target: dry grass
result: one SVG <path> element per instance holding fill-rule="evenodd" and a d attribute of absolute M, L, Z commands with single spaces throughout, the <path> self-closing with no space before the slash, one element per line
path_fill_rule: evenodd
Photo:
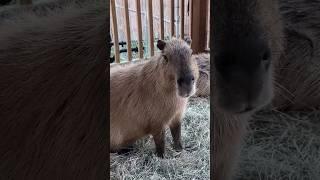
<path fill-rule="evenodd" d="M 209 100 L 204 98 L 195 98 L 190 101 L 183 123 L 182 132 L 182 137 L 185 148 L 182 152 L 175 152 L 172 148 L 172 139 L 169 131 L 167 131 L 166 138 L 166 149 L 165 158 L 161 159 L 155 156 L 154 150 L 155 150 L 152 138 L 145 138 L 137 142 L 134 146 L 134 150 L 128 154 L 122 155 L 114 154 L 110 154 L 111 160 L 110 166 L 111 168 L 111 179 L 123 179 L 127 180 L 140 179 L 173 179 L 177 180 L 200 179 L 198 180 L 206 179 L 210 179 L 209 174 L 209 154 L 210 150 L 209 135 L 209 120 L 210 110 Z"/>
<path fill-rule="evenodd" d="M 284 113 L 274 111 L 270 112 L 260 112 L 251 123 L 249 133 L 246 139 L 246 145 L 243 147 L 238 179 L 255 180 L 283 180 L 318 180 L 320 176 L 320 112 L 316 111 L 307 113 L 298 112 Z"/>

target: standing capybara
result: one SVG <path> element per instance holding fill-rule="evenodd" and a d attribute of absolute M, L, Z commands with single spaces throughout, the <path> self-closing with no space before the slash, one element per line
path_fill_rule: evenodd
<path fill-rule="evenodd" d="M 195 93 L 195 85 L 198 78 L 198 69 L 197 64 L 191 57 L 192 51 L 189 46 L 184 40 L 174 39 L 167 42 L 159 40 L 156 46 L 161 50 L 161 54 L 153 57 L 144 63 L 132 64 L 123 67 L 121 66 L 115 67 L 110 70 L 110 139 L 111 150 L 117 150 L 124 146 L 132 143 L 136 140 L 150 134 L 152 135 L 155 143 L 157 156 L 163 157 L 165 149 L 165 129 L 168 124 L 170 128 L 174 143 L 174 148 L 178 150 L 182 150 L 181 135 L 181 123 L 187 104 L 188 98 Z"/>

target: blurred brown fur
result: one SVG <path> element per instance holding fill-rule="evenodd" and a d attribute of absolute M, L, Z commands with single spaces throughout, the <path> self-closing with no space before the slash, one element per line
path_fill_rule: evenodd
<path fill-rule="evenodd" d="M 109 57 L 106 46 L 107 38 L 107 22 L 106 1 L 89 1 L 81 3 L 70 2 L 57 11 L 48 9 L 47 16 L 38 15 L 32 10 L 24 10 L 13 19 L 1 20 L 0 27 L 0 132 L 1 139 L 0 144 L 0 179 L 105 179 L 107 163 L 107 130 L 106 111 L 109 107 L 107 101 L 108 78 L 109 71 L 104 58 Z M 19 9 L 14 9 L 19 13 Z"/>
<path fill-rule="evenodd" d="M 252 11 L 251 15 L 258 13 L 261 21 L 265 18 L 274 18 L 274 23 L 270 24 L 264 24 L 266 28 L 258 29 L 254 32 L 265 32 L 270 33 L 269 39 L 274 39 L 275 44 L 283 44 L 283 48 L 270 47 L 275 49 L 273 55 L 277 56 L 273 63 L 274 69 L 273 79 L 275 96 L 272 103 L 274 108 L 281 111 L 296 110 L 301 111 L 319 109 L 320 101 L 320 88 L 319 43 L 320 33 L 318 23 L 320 19 L 318 15 L 320 12 L 320 6 L 319 2 L 302 0 L 295 1 L 293 0 L 267 1 L 279 7 L 279 12 L 274 9 L 267 9 L 273 6 L 265 6 L 261 9 L 252 7 L 262 7 L 260 6 L 245 6 L 247 0 L 237 1 L 231 1 L 228 2 L 238 3 L 238 6 L 228 6 L 230 12 L 234 12 L 231 7 L 236 7 Z M 215 153 L 214 160 L 215 170 L 214 168 L 215 177 L 219 180 L 231 179 L 234 173 L 234 169 L 241 147 L 242 138 L 245 136 L 247 125 L 251 115 L 235 115 L 223 113 L 220 110 L 214 102 L 214 130 L 215 135 L 214 140 L 214 149 Z M 250 22 L 250 17 L 246 19 L 243 14 L 239 15 L 238 22 L 245 24 Z M 272 28 L 279 26 L 279 23 L 284 26 L 282 32 L 278 31 L 273 31 Z M 267 2 L 263 0 L 256 0 L 255 4 L 263 4 Z M 225 16 L 220 13 L 214 17 L 216 20 Z M 212 82 L 216 84 L 215 75 L 213 75 Z M 213 96 L 215 95 L 215 90 L 213 90 Z M 213 88 L 217 85 L 213 83 Z M 217 33 L 213 35 L 217 37 Z M 215 103 L 215 96 L 213 100 Z"/>

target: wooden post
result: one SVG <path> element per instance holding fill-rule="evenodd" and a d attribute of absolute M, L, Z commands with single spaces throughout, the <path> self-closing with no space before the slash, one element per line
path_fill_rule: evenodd
<path fill-rule="evenodd" d="M 207 43 L 206 44 L 207 33 L 206 28 L 207 30 L 207 25 L 208 21 L 207 20 L 208 4 L 208 0 L 192 0 L 192 4 L 191 25 L 192 29 L 191 30 L 191 36 L 192 42 L 191 46 L 193 50 L 194 54 L 195 53 L 205 52 Z"/>
<path fill-rule="evenodd" d="M 183 40 L 184 36 L 184 21 L 185 17 L 184 14 L 185 16 L 184 5 L 185 5 L 184 0 L 180 0 L 180 19 L 181 17 L 180 26 L 180 38 L 182 38 Z"/>
<path fill-rule="evenodd" d="M 171 11 L 171 23 L 170 21 L 171 27 L 170 25 L 171 29 L 171 36 L 175 36 L 174 20 L 174 4 L 175 0 L 171 0 L 171 7 L 170 5 Z"/>
<path fill-rule="evenodd" d="M 152 4 L 152 0 L 148 0 L 148 8 L 149 24 L 149 34 L 150 46 L 149 48 L 150 52 L 150 56 L 153 56 L 154 54 L 154 42 L 153 27 L 153 12 L 152 8 L 153 8 Z"/>
<path fill-rule="evenodd" d="M 139 50 L 138 48 L 139 52 L 139 57 L 140 59 L 143 58 L 143 53 L 144 53 L 143 49 L 142 34 L 142 30 L 141 15 L 141 7 L 140 0 L 136 0 L 137 17 L 138 29 L 138 38 Z"/>
<path fill-rule="evenodd" d="M 207 32 L 206 30 L 207 34 L 207 41 L 206 48 L 206 52 L 210 52 L 210 0 L 208 0 L 208 4 L 207 8 L 208 6 L 207 13 L 207 18 L 208 16 L 207 21 L 208 19 L 207 24 Z"/>
<path fill-rule="evenodd" d="M 164 40 L 164 7 L 163 0 L 160 0 L 160 32 L 161 34 L 160 39 Z"/>
<path fill-rule="evenodd" d="M 115 61 L 116 63 L 120 63 L 120 59 L 119 46 L 118 36 L 117 21 L 116 15 L 115 0 L 111 0 L 111 12 L 112 22 L 112 26 L 114 41 L 115 57 Z"/>
<path fill-rule="evenodd" d="M 125 12 L 126 26 L 126 30 L 127 46 L 127 51 L 128 61 L 131 61 L 132 59 L 131 41 L 130 28 L 129 10 L 128 7 L 128 0 L 123 0 L 125 5 Z"/>

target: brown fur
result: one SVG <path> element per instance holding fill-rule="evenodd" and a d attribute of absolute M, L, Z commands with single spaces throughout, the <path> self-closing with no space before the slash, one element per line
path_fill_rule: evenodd
<path fill-rule="evenodd" d="M 124 67 L 118 66 L 111 69 L 110 74 L 111 91 L 110 94 L 110 114 L 110 128 L 111 148 L 115 150 L 133 142 L 138 139 L 150 134 L 153 136 L 155 142 L 157 155 L 161 157 L 164 152 L 164 137 L 165 127 L 169 125 L 174 141 L 174 147 L 179 150 L 182 148 L 180 133 L 181 129 L 181 121 L 187 104 L 188 98 L 179 96 L 179 89 L 177 84 L 178 72 L 182 72 L 191 70 L 196 82 L 198 75 L 198 71 L 196 62 L 192 60 L 189 48 L 184 41 L 174 39 L 167 44 L 161 54 L 153 57 L 149 60 L 136 64 L 130 64 Z M 168 58 L 167 64 L 163 56 L 163 54 Z M 180 74 L 183 76 L 186 74 Z M 193 90 L 195 85 L 193 84 Z"/>
<path fill-rule="evenodd" d="M 191 97 L 209 97 L 210 95 L 210 56 L 209 54 L 201 53 L 202 54 L 198 54 L 192 55 L 192 58 L 194 58 L 198 65 L 199 71 L 199 77 L 196 84 L 196 93 Z M 140 62 L 138 61 L 131 61 L 133 62 L 123 63 L 124 64 L 114 63 L 110 64 L 110 68 L 128 64 Z"/>
<path fill-rule="evenodd" d="M 269 79 L 272 78 L 272 66 L 278 62 L 282 48 L 282 25 L 275 0 L 228 0 L 224 1 L 214 1 L 213 5 L 214 11 L 212 20 L 213 26 L 213 47 L 211 56 L 214 56 L 212 78 L 213 87 L 211 99 L 212 97 L 214 116 L 214 171 L 214 179 L 221 180 L 228 180 L 232 179 L 239 155 L 243 137 L 245 137 L 248 121 L 253 113 L 263 107 L 271 101 L 273 85 Z M 240 74 L 236 76 L 234 73 L 239 72 L 255 72 L 259 66 L 249 64 L 243 65 L 251 61 L 255 63 L 256 59 L 250 59 L 252 54 L 256 53 L 261 50 L 252 50 L 256 47 L 255 43 L 259 43 L 258 38 L 253 38 L 252 42 L 245 38 L 253 36 L 262 37 L 262 42 L 265 42 L 271 53 L 271 62 L 269 67 L 269 71 L 265 74 L 261 74 L 262 79 L 255 80 L 260 74 L 248 76 Z M 252 99 L 255 104 L 254 109 L 248 112 L 242 113 L 237 113 L 237 109 L 241 110 L 243 103 L 247 103 L 246 95 L 254 97 L 252 93 L 260 92 L 255 89 L 249 88 L 262 86 L 260 93 L 256 95 L 256 99 Z M 221 53 L 230 52 L 235 52 L 237 60 L 226 62 L 230 64 L 217 64 L 217 57 L 222 58 Z M 231 72 L 227 72 L 229 76 L 222 74 L 226 71 L 217 71 L 217 67 L 221 68 L 225 68 L 229 65 L 233 68 L 232 63 L 238 63 L 240 62 L 244 63 L 234 67 Z M 231 79 L 230 84 L 221 80 L 225 77 L 235 77 L 235 80 Z M 248 44 L 237 44 L 237 42 L 247 41 Z M 257 32 L 263 32 L 259 34 L 254 34 Z M 242 51 L 237 51 L 237 49 L 242 49 Z"/>
<path fill-rule="evenodd" d="M 320 16 L 320 1 L 294 0 L 279 0 L 280 8 L 281 9 L 280 13 L 283 18 L 285 38 L 284 38 L 286 46 L 279 62 L 277 65 L 275 78 L 276 88 L 277 92 L 273 102 L 274 108 L 284 111 L 290 111 L 295 110 L 302 111 L 320 109 L 320 74 L 319 76 L 320 68 L 320 32 L 319 28 Z"/>
<path fill-rule="evenodd" d="M 197 82 L 197 90 L 194 96 L 197 97 L 206 97 L 210 96 L 210 56 L 211 55 L 202 53 L 203 54 L 199 54 L 193 55 L 193 58 L 197 61 L 199 69 L 199 78 Z"/>
<path fill-rule="evenodd" d="M 273 58 L 275 71 L 274 80 L 275 97 L 272 103 L 274 107 L 279 110 L 311 110 L 320 108 L 320 98 L 319 94 L 320 88 L 319 69 L 319 43 L 320 37 L 318 24 L 320 19 L 320 5 L 318 1 L 311 2 L 304 0 L 291 0 L 269 1 L 268 2 L 280 7 L 280 11 L 268 9 L 268 6 L 264 5 L 265 9 L 262 11 L 256 8 L 251 9 L 246 6 L 242 6 L 240 2 L 247 2 L 244 0 L 238 2 L 238 7 L 251 10 L 254 15 L 258 12 L 260 15 L 260 22 L 267 18 L 273 18 L 275 23 L 264 23 L 265 27 L 258 31 L 266 31 L 271 32 L 269 39 L 284 45 L 284 48 L 279 48 L 271 47 L 275 49 L 275 54 L 280 58 Z M 250 115 L 246 116 L 233 116 L 229 114 L 222 114 L 216 104 L 214 104 L 215 116 L 215 140 L 215 170 L 215 179 L 230 179 L 233 173 L 233 169 L 237 159 L 242 139 L 246 132 L 246 127 L 248 119 L 250 119 Z M 255 2 L 265 4 L 268 1 L 259 0 Z M 213 17 L 216 19 L 221 17 L 221 13 Z M 275 32 L 271 28 L 279 28 Z M 283 23 L 284 29 L 280 28 Z"/>
<path fill-rule="evenodd" d="M 82 4 L 70 4 L 58 12 L 48 12 L 48 16 L 42 17 L 35 15 L 33 11 L 25 11 L 16 18 L 4 21 L 0 24 L 0 135 L 0 179 L 106 179 L 107 151 L 107 133 L 106 110 L 108 106 L 106 94 L 107 90 L 108 72 L 107 63 L 103 61 L 109 55 L 106 47 L 108 22 L 106 10 L 106 1 L 88 1 Z"/>

